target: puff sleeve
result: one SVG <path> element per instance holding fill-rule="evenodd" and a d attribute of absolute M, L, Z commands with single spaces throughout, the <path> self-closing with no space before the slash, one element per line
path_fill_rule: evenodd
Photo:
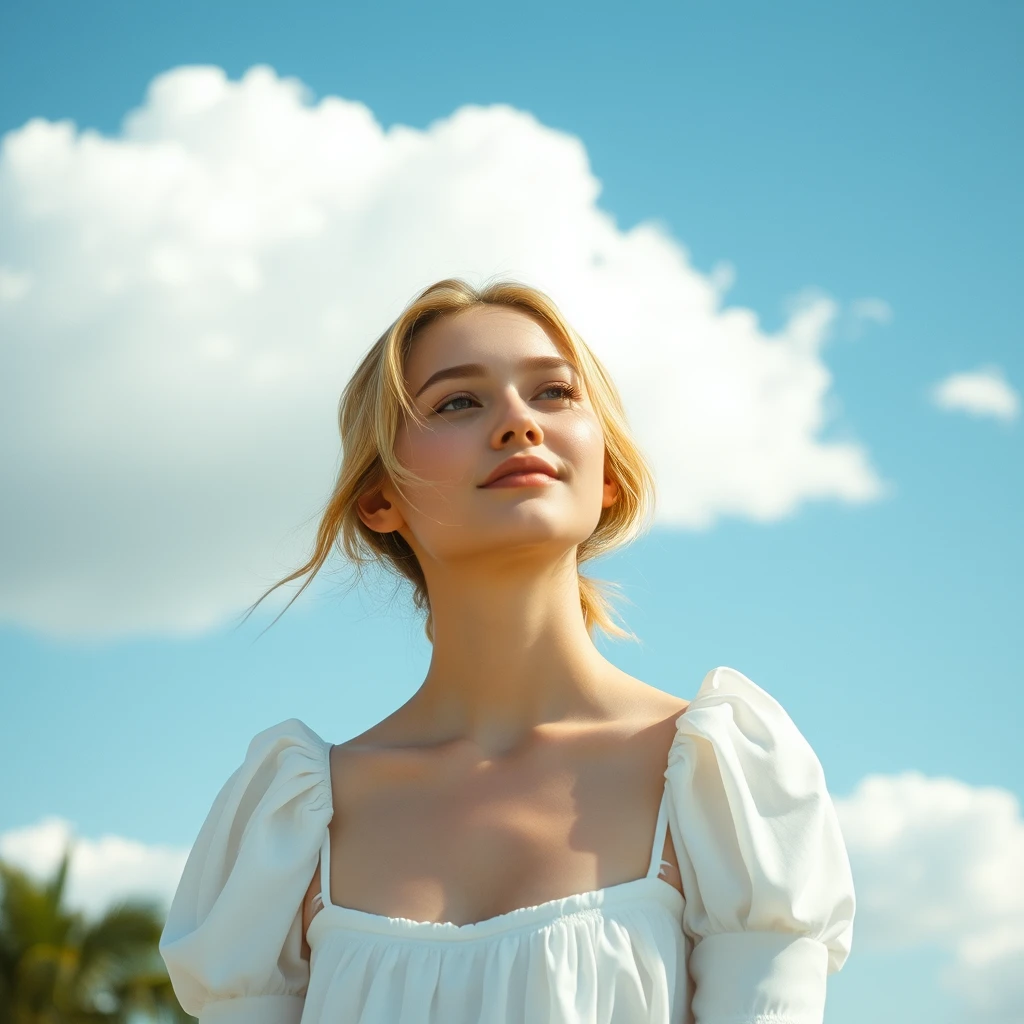
<path fill-rule="evenodd" d="M 688 967 L 695 986 L 692 1007 L 695 1024 L 823 1024 L 827 975 L 841 969 L 851 949 L 855 898 L 850 862 L 819 759 L 779 702 L 737 670 L 721 666 L 707 673 L 694 699 L 679 718 L 665 773 L 670 793 L 668 815 L 686 898 L 682 926 L 693 945 Z"/>
<path fill-rule="evenodd" d="M 301 955 L 302 928 L 301 903 L 317 864 L 319 850 L 332 813 L 328 745 L 301 721 L 292 718 L 258 734 L 251 742 L 244 760 L 220 790 L 190 852 L 170 907 L 159 946 L 177 997 L 185 1011 L 206 1024 L 299 1024 L 310 968 Z"/>

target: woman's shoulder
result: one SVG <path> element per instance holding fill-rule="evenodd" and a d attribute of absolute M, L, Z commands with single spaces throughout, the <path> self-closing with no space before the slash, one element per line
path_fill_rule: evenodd
<path fill-rule="evenodd" d="M 779 700 L 741 671 L 731 666 L 719 665 L 706 673 L 692 699 L 687 702 L 683 714 L 689 714 L 725 704 L 746 706 L 761 712 L 789 717 Z"/>
<path fill-rule="evenodd" d="M 297 1021 L 309 969 L 301 958 L 299 919 L 301 897 L 315 868 L 325 832 L 333 814 L 329 766 L 330 745 L 302 720 L 292 717 L 261 730 L 250 741 L 244 758 L 220 789 L 190 851 L 166 918 L 159 945 L 179 1001 L 190 1015 L 202 1017 L 205 1006 L 245 995 L 245 1019 L 283 1019 L 286 1011 Z M 268 997 L 261 1013 L 249 998 Z"/>
<path fill-rule="evenodd" d="M 677 735 L 665 774 L 670 787 L 669 821 L 686 899 L 682 929 L 695 941 L 689 967 L 696 984 L 695 1009 L 700 1019 L 754 1019 L 758 1010 L 792 1009 L 792 992 L 801 992 L 802 1004 L 817 1021 L 824 1001 L 826 975 L 840 969 L 850 953 L 856 901 L 850 864 L 838 818 L 818 756 L 779 701 L 740 670 L 719 665 L 707 673 L 687 709 L 677 720 Z"/>
<path fill-rule="evenodd" d="M 333 745 L 324 739 L 304 721 L 296 717 L 291 717 L 264 728 L 255 734 L 250 741 L 248 748 L 249 753 L 292 746 L 305 748 L 325 755 Z"/>
<path fill-rule="evenodd" d="M 770 803 L 777 802 L 795 799 L 797 794 L 811 801 L 823 799 L 826 793 L 824 772 L 816 751 L 781 703 L 773 695 L 737 669 L 720 665 L 705 676 L 685 711 L 676 720 L 676 731 L 669 754 L 667 777 L 674 778 L 677 790 L 707 781 L 708 771 L 730 777 L 729 786 L 742 788 Z"/>
<path fill-rule="evenodd" d="M 269 812 L 277 799 L 288 799 L 289 792 L 301 803 L 312 803 L 327 810 L 330 805 L 330 744 L 300 718 L 289 718 L 262 729 L 251 738 L 241 761 L 224 784 L 211 813 L 222 811 L 221 818 L 228 812 L 260 815 Z"/>
<path fill-rule="evenodd" d="M 765 815 L 771 818 L 781 844 L 819 839 L 826 828 L 838 861 L 845 855 L 820 758 L 782 704 L 770 693 L 734 667 L 719 666 L 708 672 L 685 712 L 678 717 L 665 775 L 680 813 L 679 820 L 695 831 L 703 824 L 707 829 L 763 836 Z"/>

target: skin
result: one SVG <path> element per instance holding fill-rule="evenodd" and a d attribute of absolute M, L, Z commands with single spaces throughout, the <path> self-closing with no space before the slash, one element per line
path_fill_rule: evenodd
<path fill-rule="evenodd" d="M 434 622 L 433 651 L 425 680 L 409 700 L 378 725 L 332 749 L 331 900 L 370 913 L 460 924 L 638 878 L 647 870 L 669 748 L 687 702 L 627 675 L 600 654 L 586 630 L 579 599 L 575 548 L 594 532 L 602 509 L 617 501 L 618 488 L 608 474 L 602 427 L 581 379 L 571 368 L 525 369 L 523 359 L 562 355 L 541 322 L 511 307 L 482 306 L 434 322 L 417 336 L 404 372 L 411 397 L 437 370 L 465 363 L 483 363 L 485 376 L 436 382 L 414 399 L 432 429 L 407 421 L 395 442 L 398 460 L 432 483 L 407 490 L 408 502 L 389 484 L 360 498 L 359 513 L 365 525 L 380 532 L 398 531 L 416 553 L 427 582 Z M 560 478 L 540 487 L 480 488 L 496 465 L 518 454 L 538 455 L 555 468 Z M 303 901 L 303 932 L 318 908 L 319 867 Z M 670 836 L 661 855 L 671 863 L 660 876 L 682 892 Z M 579 399 L 567 399 L 558 384 L 577 387 Z"/>

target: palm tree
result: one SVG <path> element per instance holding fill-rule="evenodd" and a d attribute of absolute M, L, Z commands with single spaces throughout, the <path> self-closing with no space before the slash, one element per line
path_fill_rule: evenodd
<path fill-rule="evenodd" d="M 53 877 L 40 883 L 13 865 L 0 863 L 0 1024 L 128 1024 L 139 1020 L 178 1022 L 193 1021 L 180 1007 L 174 995 L 157 946 L 164 921 L 159 906 L 153 902 L 137 900 L 119 902 L 93 921 L 63 905 L 71 852 L 70 842 Z"/>

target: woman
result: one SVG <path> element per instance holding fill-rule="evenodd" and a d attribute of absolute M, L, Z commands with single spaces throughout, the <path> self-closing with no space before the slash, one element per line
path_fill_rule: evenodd
<path fill-rule="evenodd" d="M 433 650 L 427 677 L 408 702 L 362 735 L 333 746 L 295 718 L 261 732 L 217 797 L 188 859 L 160 945 L 180 1003 L 205 1024 L 577 1024 L 808 1024 L 822 1021 L 827 975 L 840 969 L 850 951 L 855 900 L 849 862 L 818 758 L 781 705 L 741 673 L 725 666 L 710 671 L 688 703 L 634 678 L 601 657 L 591 638 L 594 627 L 621 636 L 598 584 L 579 573 L 580 563 L 635 537 L 652 505 L 653 483 L 607 372 L 544 294 L 517 283 L 497 283 L 478 292 L 459 280 L 444 280 L 420 294 L 366 355 L 343 394 L 340 415 L 344 460 L 309 562 L 282 582 L 318 572 L 337 538 L 356 565 L 377 561 L 411 581 Z"/>

